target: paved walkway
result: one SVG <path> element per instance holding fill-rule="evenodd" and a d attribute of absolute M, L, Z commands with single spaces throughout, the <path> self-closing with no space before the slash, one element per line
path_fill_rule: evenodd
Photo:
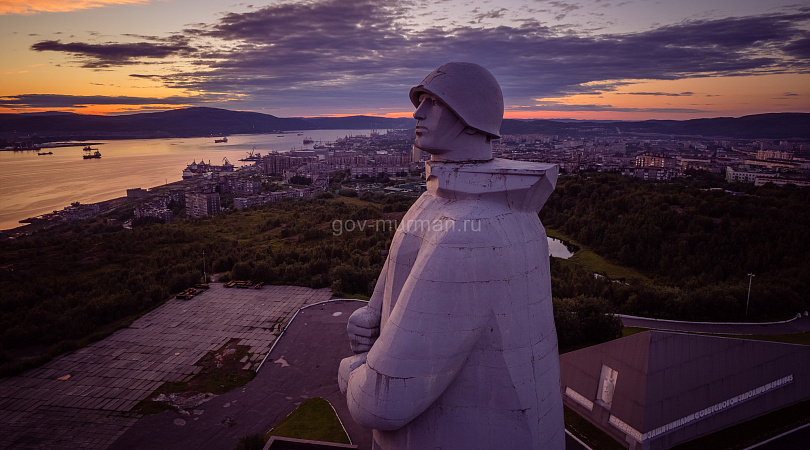
<path fill-rule="evenodd" d="M 338 368 L 341 359 L 352 354 L 346 332 L 348 315 L 367 303 L 353 300 L 339 300 L 316 305 L 301 310 L 290 324 L 253 380 L 246 385 L 208 401 L 197 407 L 198 412 L 185 415 L 171 410 L 143 417 L 111 446 L 111 450 L 211 449 L 232 450 L 242 436 L 267 432 L 308 398 L 321 397 L 329 401 L 339 416 L 353 443 L 363 450 L 371 450 L 371 431 L 356 424 L 351 417 L 344 397 L 340 394 L 337 381 Z"/>
<path fill-rule="evenodd" d="M 810 332 L 810 317 L 805 316 L 784 322 L 750 323 L 708 322 L 691 322 L 655 319 L 623 315 L 619 315 L 624 326 L 662 330 L 714 334 L 741 335 L 769 335 L 790 334 Z"/>
<path fill-rule="evenodd" d="M 299 308 L 329 299 L 330 291 L 286 286 L 267 286 L 262 289 L 226 289 L 220 284 L 212 284 L 212 289 L 188 301 L 172 300 L 134 322 L 131 326 L 85 348 L 59 357 L 37 369 L 0 381 L 0 448 L 179 449 L 194 448 L 231 449 L 242 435 L 265 432 L 307 398 L 318 396 L 329 400 L 341 418 L 354 443 L 362 449 L 370 448 L 370 432 L 354 423 L 337 388 L 336 373 L 340 359 L 351 354 L 345 329 L 348 316 L 360 305 L 355 301 L 328 302 L 301 310 L 269 356 L 268 351 L 279 333 L 277 323 L 287 324 Z M 220 348 L 233 338 L 240 339 L 239 345 L 250 346 L 251 358 L 245 362 L 245 369 L 256 369 L 267 354 L 267 360 L 255 379 L 245 386 L 206 402 L 189 416 L 171 411 L 143 417 L 128 411 L 166 381 L 187 381 L 201 369 L 194 364 L 209 352 Z M 716 324 L 664 321 L 623 316 L 625 325 L 667 330 L 738 334 L 784 334 L 810 331 L 810 317 L 780 324 Z"/>
<path fill-rule="evenodd" d="M 0 381 L 0 448 L 67 449 L 83 448 L 105 449 L 138 420 L 139 416 L 128 411 L 166 381 L 187 381 L 201 369 L 195 363 L 209 352 L 218 349 L 234 337 L 240 339 L 239 345 L 249 345 L 252 356 L 245 364 L 245 368 L 256 369 L 279 333 L 275 323 L 286 323 L 301 306 L 322 301 L 331 297 L 331 291 L 287 286 L 266 286 L 262 289 L 226 289 L 220 284 L 212 284 L 210 290 L 188 301 L 173 299 L 135 321 L 131 326 L 73 353 L 63 355 L 36 369 Z"/>

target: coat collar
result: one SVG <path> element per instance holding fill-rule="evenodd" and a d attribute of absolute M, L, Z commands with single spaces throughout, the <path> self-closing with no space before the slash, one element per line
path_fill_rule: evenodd
<path fill-rule="evenodd" d="M 523 211 L 538 212 L 554 190 L 558 173 L 558 166 L 553 164 L 517 161 L 496 158 L 489 161 L 465 163 L 426 161 L 427 192 L 432 195 L 452 200 L 473 199 L 497 203 L 505 203 L 511 209 Z"/>

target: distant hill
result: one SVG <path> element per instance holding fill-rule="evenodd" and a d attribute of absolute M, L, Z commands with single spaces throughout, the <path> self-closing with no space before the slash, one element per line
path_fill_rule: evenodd
<path fill-rule="evenodd" d="M 683 121 L 650 121 L 630 123 L 624 129 L 630 131 L 655 130 L 650 132 L 681 135 L 724 136 L 742 138 L 810 138 L 810 113 L 772 113 L 768 114 L 749 115 L 736 118 L 727 117 L 704 119 L 695 119 Z"/>
<path fill-rule="evenodd" d="M 335 117 L 326 117 L 306 118 L 302 119 L 311 125 L 316 129 L 376 129 L 380 130 L 393 129 L 411 129 L 415 128 L 415 119 L 411 118 L 387 118 L 361 115 L 359 116 Z"/>
<path fill-rule="evenodd" d="M 18 136 L 36 135 L 44 140 L 77 139 L 155 138 L 209 136 L 317 129 L 413 129 L 416 121 L 411 118 L 390 118 L 367 116 L 301 118 L 281 118 L 267 114 L 201 107 L 114 116 L 100 116 L 64 113 L 0 114 L 0 138 L 11 140 Z M 501 130 L 503 134 L 609 135 L 626 134 L 650 134 L 740 138 L 810 138 L 810 113 L 776 113 L 746 116 L 735 118 L 694 119 L 685 121 L 655 120 L 632 122 L 533 120 L 504 120 Z"/>
<path fill-rule="evenodd" d="M 726 117 L 705 119 L 694 119 L 682 121 L 668 120 L 624 121 L 607 122 L 603 121 L 575 121 L 539 120 L 528 121 L 504 120 L 501 130 L 502 134 L 556 134 L 560 135 L 573 134 L 650 134 L 733 138 L 750 139 L 767 138 L 771 139 L 810 138 L 810 113 L 772 113 L 744 116 L 737 118 Z"/>
<path fill-rule="evenodd" d="M 196 107 L 160 112 L 140 113 L 115 116 L 106 116 L 71 114 L 0 114 L 0 136 L 7 140 L 19 136 L 35 134 L 46 139 L 158 138 L 206 136 L 221 136 L 233 134 L 268 133 L 282 131 L 320 129 L 371 129 L 414 128 L 414 119 L 395 119 L 366 116 L 327 118 L 282 118 L 262 113 L 234 111 L 215 108 Z"/>
<path fill-rule="evenodd" d="M 28 116 L 47 116 L 68 115 L 74 115 L 72 116 L 78 115 L 78 114 L 70 112 L 54 111 L 44 111 L 44 112 L 22 113 L 21 114 L 21 115 Z"/>

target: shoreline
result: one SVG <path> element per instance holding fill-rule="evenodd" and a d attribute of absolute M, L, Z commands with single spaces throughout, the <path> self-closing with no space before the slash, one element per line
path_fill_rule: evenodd
<path fill-rule="evenodd" d="M 13 152 L 19 152 L 38 151 L 43 149 L 54 148 L 82 147 L 98 145 L 104 145 L 104 142 L 45 142 L 41 144 L 36 144 L 35 148 L 8 148 L 10 147 L 0 148 L 0 151 Z"/>
<path fill-rule="evenodd" d="M 52 227 L 69 222 L 64 220 L 53 222 L 41 218 L 42 216 L 35 217 L 27 218 L 22 220 L 33 220 L 29 223 L 25 223 L 21 221 L 19 226 L 7 229 L 0 229 L 0 240 L 16 239 L 25 235 L 30 235 L 36 232 L 45 231 Z M 82 204 L 87 206 L 94 205 L 98 205 L 100 212 L 93 217 L 101 216 L 109 213 L 113 210 L 125 206 L 129 202 L 135 202 L 143 200 L 142 198 L 130 198 L 125 195 L 120 197 L 116 197 L 98 202 Z M 161 188 L 171 188 L 180 185 L 188 184 L 194 180 L 180 180 L 173 182 L 151 187 L 146 189 L 150 194 L 159 192 Z"/>
<path fill-rule="evenodd" d="M 96 142 L 97 141 L 153 140 L 166 139 L 192 139 L 203 138 L 218 139 L 225 137 L 247 135 L 300 135 L 304 133 L 316 131 L 344 130 L 369 131 L 374 128 L 335 127 L 337 128 L 314 128 L 258 132 L 241 132 L 221 134 L 206 134 L 172 135 L 168 133 L 140 135 L 136 133 L 129 135 L 95 135 L 90 137 L 84 136 L 72 141 L 68 136 L 38 137 L 43 141 L 39 143 L 32 143 L 33 148 L 17 148 L 1 147 L 0 151 L 35 151 L 45 148 L 53 148 L 94 145 L 101 145 L 106 142 Z M 0 141 L 2 141 L 4 132 L 0 132 Z M 393 130 L 400 130 L 398 127 Z"/>
<path fill-rule="evenodd" d="M 27 142 L 28 148 L 9 149 L 4 154 L 11 163 L 18 164 L 33 175 L 24 179 L 9 178 L 9 183 L 17 187 L 29 183 L 34 191 L 27 193 L 21 189 L 15 191 L 15 206 L 6 211 L 0 229 L 3 237 L 30 233 L 55 223 L 42 220 L 27 221 L 43 216 L 47 219 L 54 211 L 60 211 L 76 200 L 89 205 L 124 196 L 124 187 L 140 187 L 151 191 L 164 184 L 164 178 L 180 181 L 180 171 L 193 160 L 219 161 L 224 155 L 237 166 L 242 166 L 242 159 L 251 148 L 267 151 L 290 152 L 301 149 L 310 151 L 311 145 L 301 147 L 302 139 L 310 138 L 317 142 L 333 142 L 350 136 L 369 136 L 372 130 L 366 129 L 318 129 L 308 130 L 277 131 L 269 133 L 229 134 L 229 143 L 215 144 L 214 138 L 218 139 L 223 135 L 196 137 L 192 139 L 166 139 L 156 136 L 152 139 L 118 139 L 114 141 L 102 141 L 98 139 L 70 141 L 70 137 L 53 138 L 50 144 L 37 144 L 59 146 L 65 149 L 56 150 L 51 157 L 36 157 L 37 150 L 48 154 L 48 150 L 30 148 L 31 142 Z M 68 195 L 70 188 L 64 192 L 49 188 L 51 180 L 45 178 L 36 184 L 28 181 L 37 177 L 38 165 L 49 166 L 68 162 L 73 166 L 70 156 L 85 146 L 99 147 L 103 143 L 108 150 L 125 151 L 114 156 L 127 157 L 136 164 L 137 176 L 130 176 L 128 165 L 111 165 L 106 157 L 94 167 L 100 167 L 104 172 L 97 173 L 87 164 L 68 171 L 52 172 L 59 175 L 54 179 L 56 185 L 62 185 L 77 175 L 92 179 L 99 177 L 104 190 L 98 189 L 103 195 L 96 196 L 93 189 L 86 189 L 91 195 L 76 196 Z M 154 148 L 155 163 L 144 162 L 153 159 L 151 152 L 148 157 L 140 154 L 138 147 Z M 45 200 L 36 208 L 27 208 L 28 204 L 39 200 L 39 193 Z M 176 166 L 176 171 L 166 172 L 163 168 Z M 160 170 L 154 171 L 151 166 L 159 163 Z M 157 178 L 151 174 L 161 172 Z M 120 177 L 121 183 L 113 181 Z"/>

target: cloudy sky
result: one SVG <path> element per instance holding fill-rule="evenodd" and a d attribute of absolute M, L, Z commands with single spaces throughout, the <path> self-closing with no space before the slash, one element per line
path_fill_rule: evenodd
<path fill-rule="evenodd" d="M 487 67 L 502 84 L 508 118 L 648 119 L 653 118 L 685 119 L 776 112 L 810 112 L 810 5 L 802 0 L 462 0 L 458 1 L 364 0 L 259 1 L 248 3 L 213 0 L 1 0 L 0 11 L 0 112 L 67 111 L 100 114 L 204 106 L 261 112 L 283 117 L 362 114 L 401 116 L 412 114 L 407 91 L 441 63 L 467 60 Z"/>

